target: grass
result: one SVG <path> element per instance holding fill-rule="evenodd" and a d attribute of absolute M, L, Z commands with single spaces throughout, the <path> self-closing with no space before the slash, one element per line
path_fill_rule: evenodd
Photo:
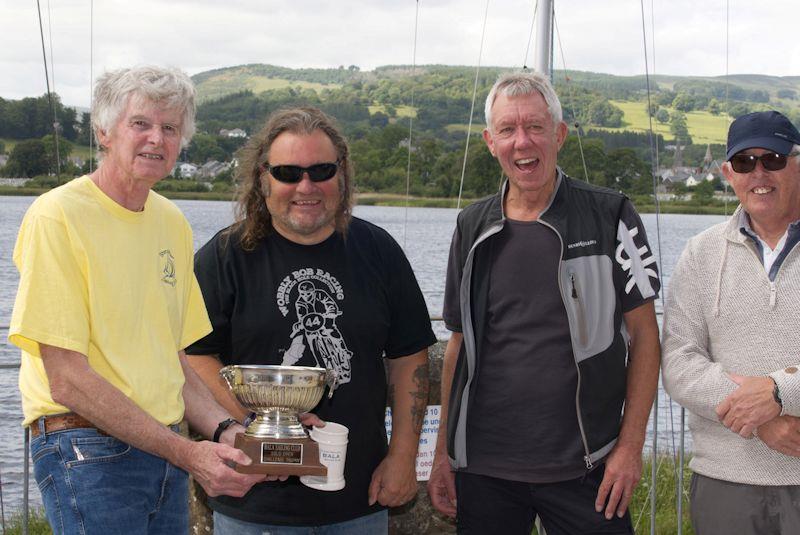
<path fill-rule="evenodd" d="M 14 147 L 20 140 L 8 138 L 0 138 L 0 143 L 4 144 L 4 153 L 9 155 Z"/>
<path fill-rule="evenodd" d="M 686 114 L 687 126 L 694 144 L 706 144 L 710 143 L 725 144 L 729 122 L 729 118 L 723 114 L 715 115 L 705 111 L 694 111 Z M 593 126 L 590 128 L 615 132 L 631 131 L 642 132 L 649 132 L 649 123 L 645 103 L 641 101 L 611 101 L 612 104 L 620 108 L 623 112 L 623 126 L 617 128 L 597 127 Z M 655 133 L 661 134 L 667 139 L 673 139 L 668 123 L 663 124 L 653 119 L 653 128 Z M 671 108 L 666 108 L 671 113 L 675 110 Z"/>
<path fill-rule="evenodd" d="M 29 535 L 51 535 L 52 532 L 42 509 L 34 509 L 30 511 L 28 519 L 28 531 Z M 18 535 L 22 534 L 22 512 L 12 514 L 6 520 L 3 533 L 5 535 Z"/>
<path fill-rule="evenodd" d="M 397 118 L 406 118 L 410 117 L 415 118 L 417 117 L 417 108 L 406 105 L 397 105 L 399 106 L 394 106 Z M 368 110 L 371 116 L 379 112 L 386 114 L 386 106 L 378 103 L 368 106 Z"/>
<path fill-rule="evenodd" d="M 364 206 L 386 206 L 403 207 L 407 206 L 414 207 L 455 208 L 457 203 L 457 198 L 417 197 L 407 197 L 401 194 L 379 193 L 362 193 L 357 195 L 357 205 Z M 474 199 L 462 199 L 461 206 L 462 208 L 474 202 Z"/>
<path fill-rule="evenodd" d="M 468 128 L 468 124 L 460 123 L 454 123 L 446 126 L 445 128 L 449 133 L 456 132 L 466 132 Z M 471 129 L 471 133 L 476 134 L 481 134 L 486 126 L 484 122 L 480 121 L 481 122 L 473 122 Z"/>
<path fill-rule="evenodd" d="M 89 147 L 72 143 L 72 149 L 70 155 L 73 156 L 78 156 L 85 160 L 89 157 Z M 21 141 L 27 141 L 25 140 L 14 139 L 8 138 L 0 138 L 0 142 L 5 146 L 5 154 L 10 155 L 15 145 Z"/>
<path fill-rule="evenodd" d="M 670 535 L 677 533 L 678 527 L 676 487 L 677 489 L 677 459 L 665 455 L 658 457 L 656 479 L 656 512 L 655 525 L 657 534 Z M 651 507 L 649 494 L 652 483 L 651 473 L 652 459 L 648 458 L 644 464 L 642 479 L 636 489 L 630 505 L 631 517 L 636 533 L 649 533 L 651 524 L 650 513 Z M 688 499 L 691 475 L 687 460 L 683 467 L 683 491 L 682 527 L 684 535 L 695 535 L 689 520 L 689 508 Z"/>
<path fill-rule="evenodd" d="M 201 83 L 198 87 L 199 102 L 217 99 L 228 94 L 248 89 L 257 94 L 269 90 L 291 87 L 303 89 L 311 89 L 318 92 L 324 89 L 339 89 L 341 84 L 326 84 L 278 78 L 270 78 L 262 76 L 243 75 L 236 72 L 230 72 L 213 77 Z"/>

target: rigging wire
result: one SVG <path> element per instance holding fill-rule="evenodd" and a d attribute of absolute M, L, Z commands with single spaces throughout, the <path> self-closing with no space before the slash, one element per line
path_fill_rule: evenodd
<path fill-rule="evenodd" d="M 90 90 L 90 101 L 89 121 L 87 127 L 89 131 L 88 133 L 89 145 L 89 164 L 88 169 L 90 175 L 93 171 L 94 163 L 94 136 L 91 118 L 92 118 L 93 92 L 93 27 L 93 0 L 90 0 L 90 50 L 89 75 L 90 74 L 89 86 Z"/>
<path fill-rule="evenodd" d="M 685 446 L 685 410 L 682 406 L 680 410 L 679 447 L 676 451 L 675 439 L 675 427 L 674 404 L 671 397 L 667 395 L 667 411 L 669 415 L 669 423 L 671 447 L 673 463 L 673 470 L 676 474 L 676 483 L 677 535 L 681 535 L 683 530 L 683 512 L 682 508 L 683 470 Z M 653 0 L 650 3 L 651 27 L 652 61 L 652 71 L 655 78 L 656 71 L 655 18 L 655 10 Z M 655 149 L 653 156 L 656 172 L 660 169 L 659 154 L 659 137 L 656 133 L 652 138 Z M 655 482 L 662 463 L 658 463 L 657 469 L 651 469 L 651 480 Z M 654 405 L 654 422 L 658 415 L 658 404 L 657 399 Z M 660 255 L 661 245 L 659 236 L 659 265 L 663 266 Z M 654 443 L 653 465 L 656 458 L 657 451 Z M 648 114 L 650 117 L 651 104 L 648 100 Z M 657 199 L 658 192 L 656 188 L 653 195 Z M 654 424 L 654 437 L 657 430 L 657 424 Z M 658 179 L 654 174 L 654 188 Z M 663 307 L 663 288 L 662 290 L 662 309 Z M 676 452 L 678 461 L 675 464 Z M 657 214 L 657 225 L 659 219 Z"/>
<path fill-rule="evenodd" d="M 414 91 L 415 85 L 413 81 L 415 74 L 418 27 L 419 4 L 419 0 L 416 0 L 415 22 L 412 55 L 412 66 L 411 75 L 412 81 L 410 95 L 410 107 L 412 111 L 409 114 L 408 154 L 407 161 L 406 186 L 405 213 L 404 217 L 405 219 L 403 229 L 403 249 L 406 250 L 406 243 L 408 219 L 408 215 L 410 188 L 410 179 L 412 152 L 413 108 L 414 110 Z"/>
<path fill-rule="evenodd" d="M 651 30 L 652 52 L 652 70 L 654 78 L 657 71 L 656 64 L 655 28 L 654 0 L 651 0 Z M 660 169 L 659 154 L 659 137 L 657 133 L 654 137 L 655 147 L 655 163 L 656 169 Z M 657 81 L 655 81 L 656 85 Z"/>
<path fill-rule="evenodd" d="M 460 180 L 459 191 L 457 202 L 456 211 L 460 209 L 462 197 L 466 166 L 469 148 L 470 139 L 472 132 L 473 117 L 481 64 L 481 60 L 489 8 L 490 0 L 487 0 L 485 10 L 478 57 L 476 68 L 474 84 L 467 131 L 465 149 Z"/>
<path fill-rule="evenodd" d="M 649 141 L 651 153 L 651 169 L 654 201 L 656 212 L 656 230 L 658 249 L 658 265 L 663 266 L 661 251 L 660 212 L 660 203 L 657 191 L 657 174 L 654 139 L 653 124 L 653 119 L 650 113 L 651 107 L 651 90 L 647 47 L 646 22 L 644 0 L 640 0 L 642 23 L 642 31 L 645 66 L 645 74 L 647 93 L 647 104 L 649 127 Z M 653 428 L 652 449 L 650 499 L 651 514 L 650 533 L 655 535 L 656 523 L 656 504 L 655 493 L 658 464 L 658 394 L 653 401 Z M 663 288 L 662 273 L 658 270 L 659 286 Z M 663 290 L 659 295 L 663 310 L 664 303 Z"/>
<path fill-rule="evenodd" d="M 535 26 L 535 24 L 538 8 L 538 0 L 535 0 L 534 5 L 533 16 L 531 22 L 531 26 L 529 32 L 529 34 L 522 65 L 523 71 L 528 69 L 527 65 L 528 55 L 529 51 Z"/>
<path fill-rule="evenodd" d="M 586 162 L 582 144 L 582 140 L 580 124 L 577 118 L 574 106 L 574 102 L 570 80 L 567 74 L 567 68 L 561 40 L 554 8 L 553 17 L 553 23 L 558 42 L 564 73 L 565 80 L 565 84 L 569 93 L 572 116 L 575 121 L 574 125 L 576 132 L 581 160 L 584 172 L 584 178 L 587 183 L 591 183 L 588 173 L 588 168 Z"/>
<path fill-rule="evenodd" d="M 48 34 L 50 53 L 50 70 L 52 82 L 53 92 L 56 92 L 56 86 L 54 66 L 53 41 L 52 36 L 52 19 L 50 5 L 50 0 L 47 1 Z M 60 155 L 58 129 L 60 125 L 56 116 L 56 111 L 54 107 L 53 111 L 54 115 L 55 146 L 58 166 L 57 167 L 57 184 L 60 180 L 59 176 L 60 174 Z"/>
<path fill-rule="evenodd" d="M 47 57 L 43 31 L 43 26 L 41 14 L 40 1 L 37 0 L 37 10 L 39 22 L 41 43 L 42 47 L 43 58 L 47 91 L 49 103 L 53 113 L 54 121 L 53 125 L 54 129 L 54 134 L 56 142 L 56 148 L 58 145 L 58 134 L 56 110 L 52 95 L 47 64 Z M 57 178 L 60 174 L 60 155 L 57 149 L 56 152 Z"/>
<path fill-rule="evenodd" d="M 730 85 L 729 74 L 729 27 L 730 5 L 729 0 L 726 0 L 726 21 L 725 70 L 725 97 L 726 103 L 725 108 L 729 123 L 729 126 L 732 118 L 730 112 L 729 85 Z M 723 173 L 722 177 L 724 184 L 724 210 L 725 216 L 728 216 L 728 182 Z"/>

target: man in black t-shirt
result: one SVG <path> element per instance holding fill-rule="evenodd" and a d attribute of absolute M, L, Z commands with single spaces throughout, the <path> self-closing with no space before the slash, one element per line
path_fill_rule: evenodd
<path fill-rule="evenodd" d="M 658 382 L 659 348 L 653 302 L 659 289 L 657 270 L 640 219 L 625 195 L 569 178 L 557 166 L 557 154 L 567 135 L 558 99 L 548 79 L 534 72 L 502 75 L 487 96 L 485 142 L 507 176 L 498 194 L 473 204 L 459 214 L 449 257 L 443 316 L 451 335 L 443 362 L 440 431 L 428 487 L 435 508 L 457 518 L 459 534 L 493 533 L 502 525 L 504 534 L 530 534 L 537 515 L 549 535 L 596 533 L 633 534 L 627 508 L 641 473 L 645 429 Z"/>
<path fill-rule="evenodd" d="M 348 146 L 330 118 L 313 107 L 277 111 L 245 148 L 238 170 L 244 182 L 236 222 L 213 237 L 197 254 L 195 268 L 214 331 L 187 349 L 191 363 L 224 406 L 242 419 L 246 414 L 218 378 L 220 366 L 231 364 L 275 364 L 325 367 L 338 373 L 338 385 L 332 398 L 324 398 L 313 411 L 321 418 L 349 427 L 344 489 L 333 492 L 312 490 L 295 478 L 258 484 L 243 498 L 210 498 L 217 534 L 282 533 L 282 528 L 317 527 L 316 532 L 387 533 L 387 507 L 402 505 L 416 493 L 415 456 L 428 393 L 427 348 L 435 341 L 425 304 L 411 267 L 397 243 L 381 228 L 352 216 L 352 183 Z M 387 396 L 393 412 L 392 442 L 387 448 L 384 421 Z M 388 382 L 383 364 L 388 358 Z"/>

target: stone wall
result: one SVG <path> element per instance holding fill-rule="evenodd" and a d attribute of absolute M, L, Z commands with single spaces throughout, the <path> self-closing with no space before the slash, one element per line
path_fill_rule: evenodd
<path fill-rule="evenodd" d="M 433 535 L 455 533 L 455 525 L 454 521 L 435 511 L 432 507 L 426 491 L 426 482 L 418 482 L 418 493 L 414 500 L 401 507 L 390 509 L 389 532 L 393 535 Z M 213 523 L 210 511 L 205 504 L 205 494 L 200 486 L 192 482 L 190 489 L 190 499 L 191 533 L 197 535 L 209 534 L 213 532 Z M 433 405 L 441 404 L 440 391 L 441 371 L 445 342 L 439 342 L 430 350 L 429 359 L 430 393 L 428 404 Z"/>

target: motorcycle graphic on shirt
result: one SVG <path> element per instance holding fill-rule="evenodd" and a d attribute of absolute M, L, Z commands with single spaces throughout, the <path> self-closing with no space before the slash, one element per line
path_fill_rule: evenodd
<path fill-rule="evenodd" d="M 337 373 L 337 384 L 349 383 L 351 376 L 351 360 L 353 353 L 348 349 L 336 322 L 342 314 L 337 301 L 344 298 L 341 286 L 329 273 L 311 268 L 307 268 L 293 272 L 282 281 L 277 294 L 279 308 L 285 317 L 293 311 L 297 318 L 292 326 L 289 347 L 283 351 L 282 365 L 295 365 L 308 351 L 318 367 L 324 367 Z M 296 286 L 297 293 L 292 292 Z"/>

